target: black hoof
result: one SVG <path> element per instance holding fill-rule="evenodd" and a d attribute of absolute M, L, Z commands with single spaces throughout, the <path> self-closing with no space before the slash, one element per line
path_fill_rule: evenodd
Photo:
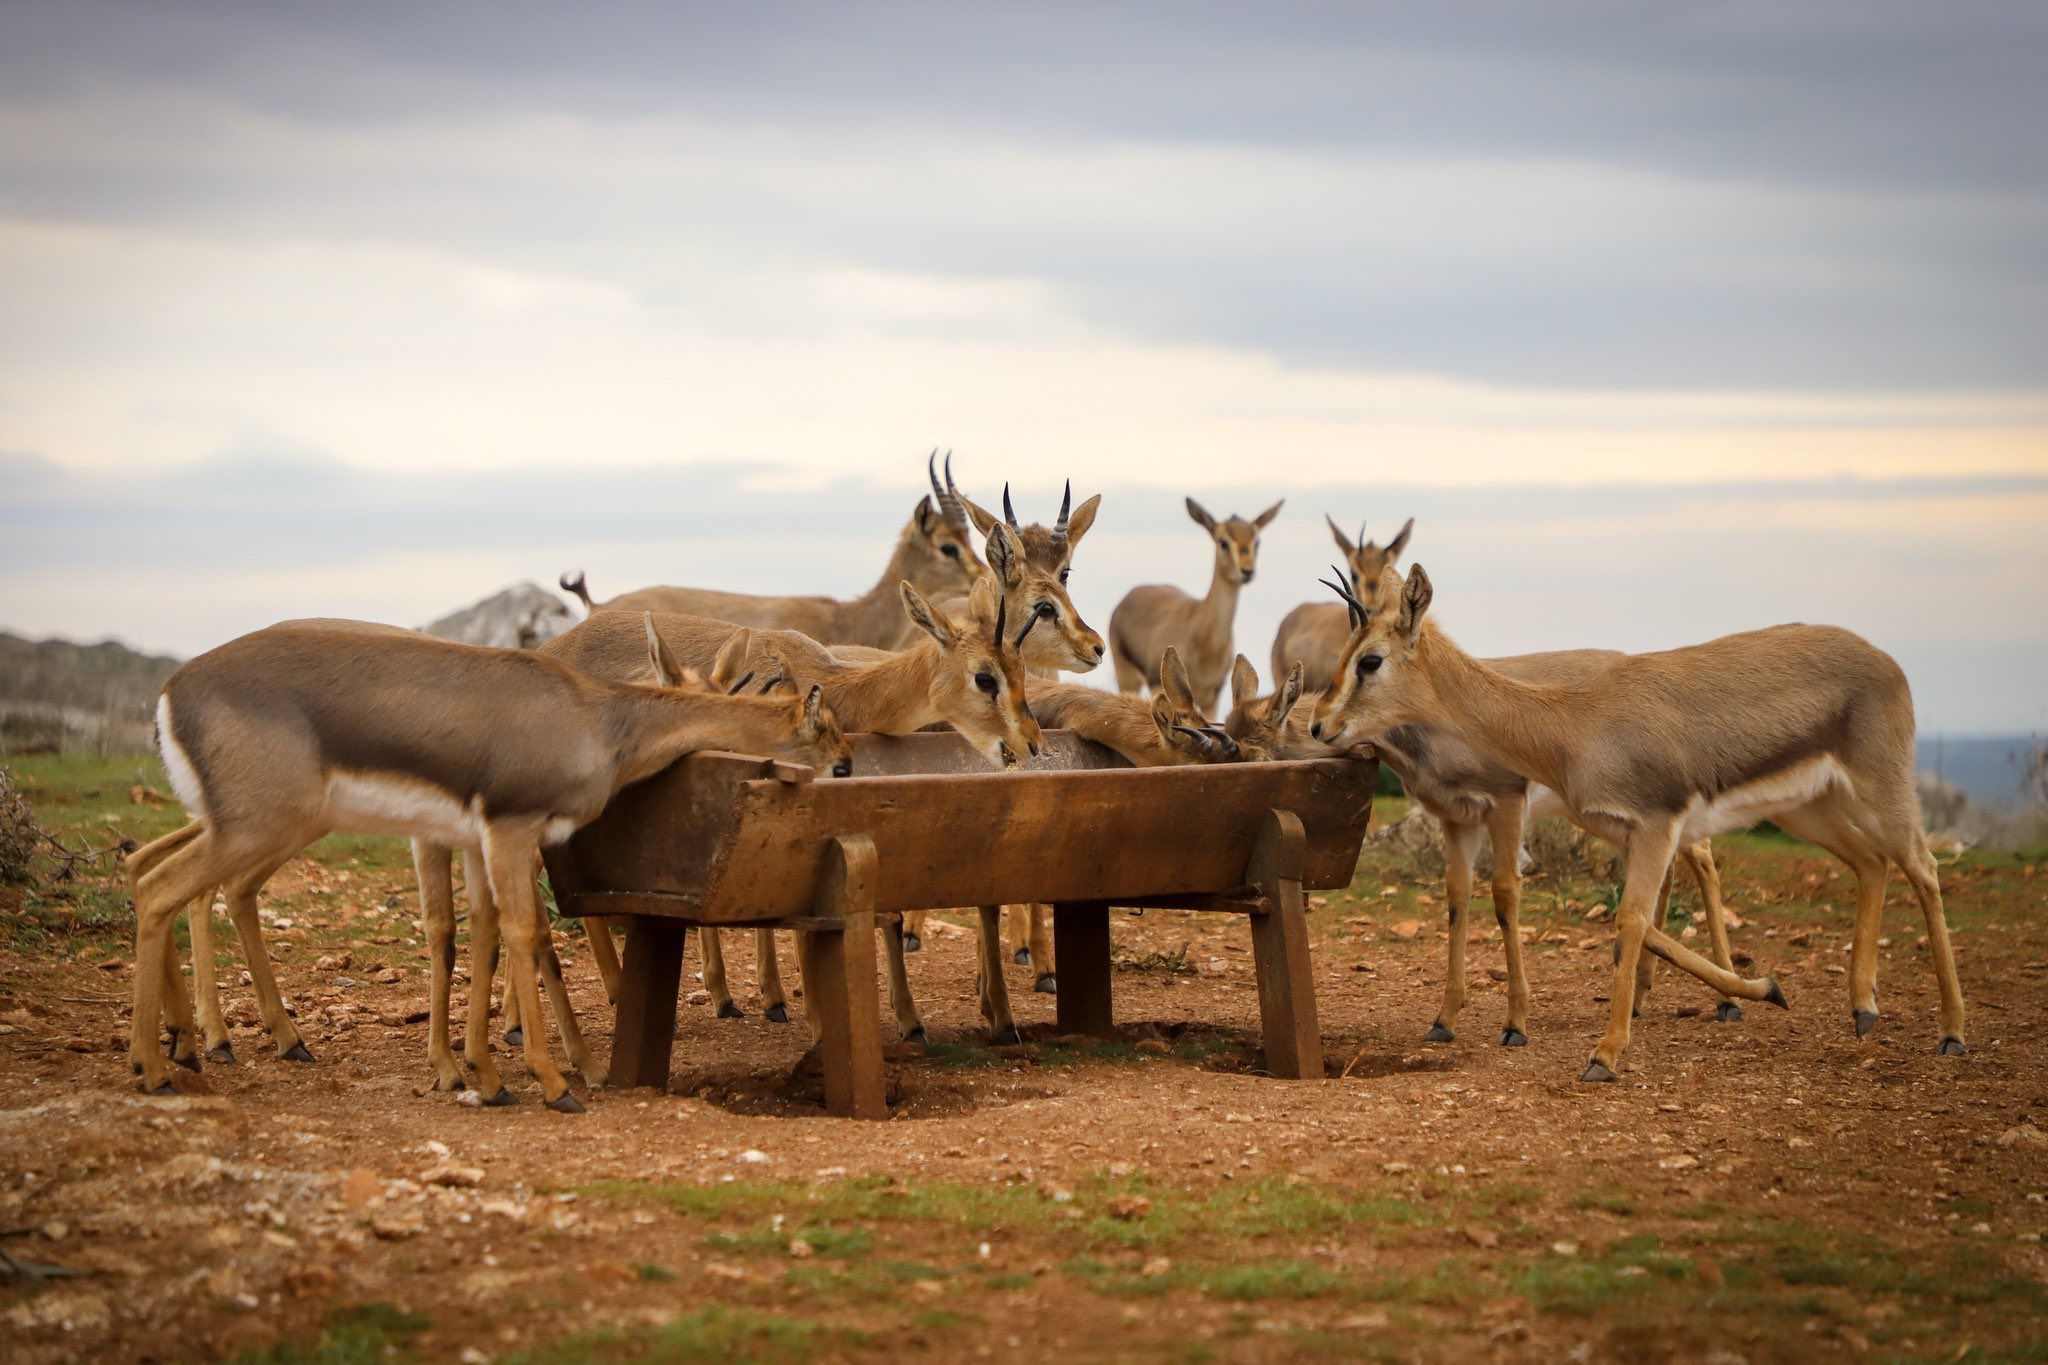
<path fill-rule="evenodd" d="M 199 1072 L 201 1068 L 201 1063 L 197 1052 L 189 1056 L 181 1058 L 174 1055 L 170 1058 L 173 1063 L 195 1073 Z"/>
<path fill-rule="evenodd" d="M 1731 1000 L 1722 1000 L 1716 1007 L 1716 1019 L 1720 1022 L 1735 1022 L 1741 1020 L 1743 1016 L 1743 1012 L 1739 1004 Z"/>
<path fill-rule="evenodd" d="M 918 934 L 911 932 L 905 932 L 902 936 L 902 942 L 903 950 L 906 954 L 920 951 L 922 947 L 922 940 Z"/>
<path fill-rule="evenodd" d="M 1770 977 L 1767 981 L 1768 991 L 1763 998 L 1767 1003 L 1771 1003 L 1782 1009 L 1789 1010 L 1789 1005 L 1777 981 Z"/>
<path fill-rule="evenodd" d="M 1579 1078 L 1581 1082 L 1602 1083 L 1612 1083 L 1618 1080 L 1617 1074 L 1596 1058 L 1590 1062 Z"/>
<path fill-rule="evenodd" d="M 1877 1011 L 1867 1010 L 1853 1010 L 1852 1015 L 1856 1037 L 1864 1036 L 1876 1026 L 1879 1017 Z"/>
<path fill-rule="evenodd" d="M 565 1090 L 563 1094 L 555 1099 L 546 1103 L 547 1108 L 559 1113 L 578 1114 L 586 1112 L 586 1107 L 570 1092 Z"/>
<path fill-rule="evenodd" d="M 1018 947 L 1012 954 L 1012 962 L 1019 965 L 1029 965 L 1032 960 L 1028 947 Z"/>
<path fill-rule="evenodd" d="M 169 1080 L 166 1080 L 148 1092 L 151 1096 L 160 1097 L 175 1096 L 179 1093 Z"/>
<path fill-rule="evenodd" d="M 926 1030 L 921 1025 L 904 1036 L 904 1043 L 921 1047 L 927 1046 L 928 1038 Z"/>
<path fill-rule="evenodd" d="M 787 1023 L 789 1019 L 788 1011 L 786 1005 L 782 1003 L 776 1003 L 767 1007 L 764 1013 L 764 1017 L 767 1021 L 775 1023 Z"/>
<path fill-rule="evenodd" d="M 175 1056 L 178 1041 L 181 1030 L 175 1026 L 166 1026 L 167 1044 L 167 1054 Z"/>
<path fill-rule="evenodd" d="M 715 1016 L 719 1018 L 735 1019 L 745 1017 L 743 1011 L 738 1008 L 736 1004 L 729 1000 L 719 1005 Z"/>
<path fill-rule="evenodd" d="M 1012 1028 L 991 1034 L 990 1042 L 994 1047 L 1018 1045 L 1022 1042 L 1021 1034 L 1016 1028 Z"/>
<path fill-rule="evenodd" d="M 209 1050 L 206 1054 L 206 1060 L 210 1063 L 221 1065 L 237 1065 L 237 1059 L 230 1043 L 223 1043 Z"/>
<path fill-rule="evenodd" d="M 517 1097 L 507 1089 L 501 1087 L 494 1095 L 484 1098 L 481 1103 L 487 1107 L 509 1107 L 518 1104 Z"/>
<path fill-rule="evenodd" d="M 1524 1032 L 1511 1026 L 1505 1028 L 1500 1040 L 1500 1045 L 1504 1047 L 1526 1047 L 1529 1040 Z"/>
<path fill-rule="evenodd" d="M 1966 1050 L 1962 1040 L 1954 1037 L 1943 1037 L 1938 1051 L 1940 1055 L 1963 1055 Z"/>
<path fill-rule="evenodd" d="M 1423 1038 L 1425 1042 L 1440 1043 L 1448 1043 L 1455 1040 L 1454 1032 L 1439 1019 L 1434 1022 Z"/>
<path fill-rule="evenodd" d="M 299 1063 L 313 1063 L 315 1059 L 302 1039 L 296 1042 L 281 1054 L 283 1060 Z"/>
<path fill-rule="evenodd" d="M 1051 994 L 1057 994 L 1057 979 L 1054 973 L 1048 972 L 1037 976 L 1033 989 L 1038 993 Z"/>
<path fill-rule="evenodd" d="M 523 1046 L 524 1038 L 523 1027 L 515 1026 L 507 1030 L 503 1036 L 503 1041 L 506 1046 L 512 1048 L 518 1048 Z"/>

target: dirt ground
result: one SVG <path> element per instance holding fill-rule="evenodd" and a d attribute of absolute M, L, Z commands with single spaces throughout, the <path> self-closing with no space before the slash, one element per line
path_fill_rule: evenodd
<path fill-rule="evenodd" d="M 1350 891 L 1319 894 L 1311 914 L 1328 1079 L 1289 1083 L 1258 1075 L 1256 996 L 1243 921 L 1170 912 L 1115 915 L 1117 1044 L 1060 1040 L 1024 965 L 1009 980 L 1027 1043 L 988 1048 L 974 1004 L 971 930 L 939 922 L 909 966 L 934 1042 L 892 1062 L 889 1122 L 825 1118 L 815 1083 L 791 1078 L 807 1034 L 760 1019 L 746 944 L 731 950 L 745 1020 L 685 1005 L 672 1091 L 587 1091 L 584 1116 L 548 1113 L 522 1065 L 505 1070 L 522 1103 L 492 1110 L 427 1090 L 424 959 L 402 844 L 333 840 L 283 873 L 269 901 L 279 977 L 318 1062 L 285 1064 L 267 1044 L 224 931 L 238 1064 L 178 1075 L 179 1099 L 137 1095 L 124 1060 L 128 922 L 118 881 L 94 870 L 0 896 L 0 1357 L 10 1361 L 229 1358 L 263 1361 L 926 1358 L 1256 1360 L 1301 1357 L 1695 1360 L 2048 1358 L 2048 939 L 2039 851 L 1948 859 L 1944 877 L 1971 1016 L 1968 1056 L 1938 1057 L 1935 994 L 1911 901 L 1894 881 L 1881 968 L 1882 1024 L 1859 1042 L 1846 1006 L 1849 876 L 1815 849 L 1761 834 L 1719 841 L 1737 947 L 1779 978 L 1793 1005 L 1722 1024 L 1697 982 L 1660 976 L 1617 1086 L 1575 1080 L 1605 1016 L 1610 885 L 1584 870 L 1548 869 L 1530 881 L 1531 1045 L 1501 1049 L 1500 941 L 1480 896 L 1468 1004 L 1454 1044 L 1424 1045 L 1442 982 L 1441 885 L 1423 856 L 1375 843 Z M 168 827 L 140 765 L 19 765 L 45 827 L 96 842 Z M 611 1026 L 582 938 L 563 936 L 571 989 L 600 1052 Z"/>

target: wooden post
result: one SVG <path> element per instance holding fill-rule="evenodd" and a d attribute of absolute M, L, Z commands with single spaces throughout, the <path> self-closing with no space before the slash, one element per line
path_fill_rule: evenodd
<path fill-rule="evenodd" d="M 824 869 L 815 894 L 815 916 L 826 925 L 812 932 L 807 966 L 814 973 L 805 985 L 822 1047 L 827 1111 L 837 1117 L 887 1118 L 877 993 L 873 896 L 877 857 L 872 839 L 859 833 L 837 836 L 827 850 Z"/>
<path fill-rule="evenodd" d="M 1264 912 L 1250 917 L 1267 1070 L 1276 1076 L 1293 1079 L 1323 1077 L 1324 1071 L 1301 880 L 1306 846 L 1302 821 L 1291 811 L 1270 810 L 1264 818 L 1248 869 L 1248 881 L 1258 887 L 1267 905 Z"/>
<path fill-rule="evenodd" d="M 1110 906 L 1105 902 L 1056 903 L 1053 908 L 1054 950 L 1059 967 L 1059 990 L 1056 997 L 1056 1018 L 1060 1032 L 1110 1038 L 1115 1036 L 1112 1005 L 1112 975 L 1109 924 Z"/>
<path fill-rule="evenodd" d="M 666 1091 L 669 1078 L 686 926 L 682 922 L 635 915 L 628 920 L 609 1073 L 610 1087 L 652 1086 Z"/>

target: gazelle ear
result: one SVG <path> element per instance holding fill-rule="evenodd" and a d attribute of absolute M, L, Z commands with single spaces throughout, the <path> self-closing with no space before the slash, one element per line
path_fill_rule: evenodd
<path fill-rule="evenodd" d="M 1414 524 L 1414 519 L 1410 517 L 1397 534 L 1389 543 L 1385 550 L 1386 562 L 1392 564 L 1404 551 Z"/>
<path fill-rule="evenodd" d="M 1067 542 L 1070 554 L 1091 527 L 1098 513 L 1102 495 L 1098 494 L 1090 497 L 1071 513 L 1067 527 Z"/>
<path fill-rule="evenodd" d="M 1356 546 L 1346 535 L 1344 531 L 1335 523 L 1333 518 L 1326 513 L 1326 521 L 1341 552 L 1347 558 L 1355 552 Z"/>
<path fill-rule="evenodd" d="M 684 671 L 657 632 L 651 612 L 644 612 L 643 617 L 650 661 L 655 681 L 661 686 L 671 688 L 681 686 L 684 676 Z"/>
<path fill-rule="evenodd" d="M 1304 677 L 1304 664 L 1298 660 L 1293 663 L 1287 678 L 1282 686 L 1277 700 L 1268 717 L 1269 722 L 1275 726 L 1283 724 L 1287 716 L 1302 697 Z"/>
<path fill-rule="evenodd" d="M 1191 497 L 1185 499 L 1187 511 L 1192 520 L 1209 532 L 1213 534 L 1216 528 L 1216 519 Z"/>
<path fill-rule="evenodd" d="M 1182 660 L 1174 646 L 1167 646 L 1162 656 L 1160 673 L 1161 683 L 1161 693 L 1177 710 L 1188 711 L 1195 710 L 1191 685 Z"/>
<path fill-rule="evenodd" d="M 907 618 L 916 626 L 927 633 L 943 647 L 949 649 L 956 643 L 957 637 L 949 622 L 906 580 L 898 584 Z"/>
<path fill-rule="evenodd" d="M 930 495 L 923 496 L 913 513 L 913 519 L 921 535 L 929 538 L 936 520 L 936 516 Z"/>
<path fill-rule="evenodd" d="M 746 671 L 746 662 L 752 647 L 751 629 L 741 628 L 731 635 L 715 656 L 711 669 L 710 682 L 715 689 L 723 691 L 731 689 Z"/>
<path fill-rule="evenodd" d="M 1285 499 L 1283 498 L 1275 503 L 1263 512 L 1253 519 L 1254 525 L 1262 530 L 1267 527 L 1283 508 Z"/>
<path fill-rule="evenodd" d="M 1000 524 L 1000 519 L 962 494 L 960 500 L 966 511 L 971 522 L 978 532 L 987 535 L 995 526 Z"/>
<path fill-rule="evenodd" d="M 1433 599 L 1433 586 L 1424 568 L 1418 564 L 1409 570 L 1403 589 L 1400 616 L 1398 622 L 1399 629 L 1412 641 L 1417 635 L 1425 615 Z"/>
<path fill-rule="evenodd" d="M 805 742 L 814 742 L 824 733 L 822 687 L 814 683 L 806 692 L 800 704 L 799 734 Z"/>
<path fill-rule="evenodd" d="M 1233 704 L 1239 707 L 1257 696 L 1259 681 L 1255 668 L 1244 654 L 1240 653 L 1235 658 L 1230 677 Z"/>
<path fill-rule="evenodd" d="M 1006 525 L 998 523 L 988 531 L 985 556 L 988 566 L 1006 588 L 1014 588 L 1021 583 L 1024 556 L 1021 544 L 1012 530 Z"/>
<path fill-rule="evenodd" d="M 1150 705 L 1152 718 L 1161 735 L 1170 743 L 1177 743 L 1174 737 L 1174 715 L 1172 703 L 1162 691 L 1153 695 Z"/>

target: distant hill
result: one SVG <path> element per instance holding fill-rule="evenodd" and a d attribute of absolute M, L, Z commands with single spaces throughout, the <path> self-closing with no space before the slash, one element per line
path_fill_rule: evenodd
<path fill-rule="evenodd" d="M 1949 738 L 1922 735 L 1916 744 L 1916 766 L 1921 772 L 1932 773 L 1961 790 L 1972 801 L 1991 810 L 2010 813 L 2027 804 L 2022 785 L 2022 770 L 2017 757 L 2024 755 L 2035 741 L 2028 736 Z"/>
<path fill-rule="evenodd" d="M 150 748 L 155 697 L 181 660 L 140 653 L 112 640 L 86 646 L 63 640 L 32 641 L 0 631 L 0 751 L 89 746 L 105 753 Z"/>

